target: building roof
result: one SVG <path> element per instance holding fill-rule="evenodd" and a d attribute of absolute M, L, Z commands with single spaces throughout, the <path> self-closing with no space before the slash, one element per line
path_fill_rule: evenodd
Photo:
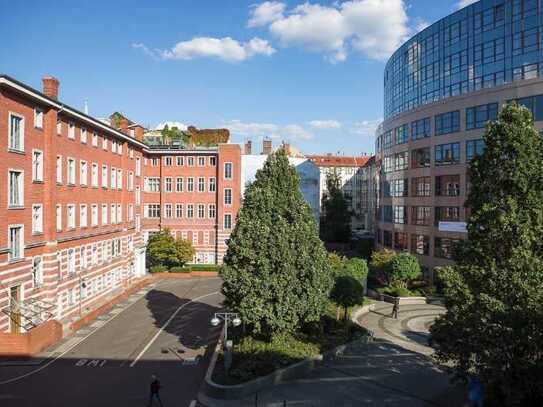
<path fill-rule="evenodd" d="M 319 167 L 361 167 L 365 166 L 368 162 L 372 156 L 337 156 L 328 154 L 326 155 L 307 155 L 307 158 L 317 165 Z"/>

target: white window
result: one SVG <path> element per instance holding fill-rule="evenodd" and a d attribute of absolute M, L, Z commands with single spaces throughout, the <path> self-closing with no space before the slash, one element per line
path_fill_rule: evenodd
<path fill-rule="evenodd" d="M 141 193 L 140 186 L 137 186 L 135 190 L 135 200 L 136 205 L 141 205 Z"/>
<path fill-rule="evenodd" d="M 92 257 L 91 255 L 92 264 L 95 265 L 99 263 L 98 258 L 98 248 L 96 244 L 95 243 L 92 247 Z"/>
<path fill-rule="evenodd" d="M 67 158 L 67 183 L 70 185 L 75 185 L 75 160 L 71 158 Z"/>
<path fill-rule="evenodd" d="M 42 258 L 39 256 L 33 258 L 32 267 L 32 281 L 33 287 L 40 287 L 43 283 L 43 265 Z"/>
<path fill-rule="evenodd" d="M 173 160 L 171 156 L 168 156 L 164 158 L 164 165 L 167 166 L 171 166 Z"/>
<path fill-rule="evenodd" d="M 111 204 L 110 209 L 110 221 L 112 225 L 116 224 L 117 223 L 116 214 L 117 216 L 116 208 L 116 204 Z"/>
<path fill-rule="evenodd" d="M 43 129 L 43 110 L 39 108 L 35 108 L 34 113 L 34 127 L 39 129 Z"/>
<path fill-rule="evenodd" d="M 114 140 L 112 140 L 111 143 L 111 149 L 112 153 L 116 153 L 117 151 L 117 142 Z"/>
<path fill-rule="evenodd" d="M 88 266 L 87 252 L 87 248 L 86 246 L 82 246 L 80 249 L 80 265 L 81 269 L 86 269 Z"/>
<path fill-rule="evenodd" d="M 68 266 L 68 273 L 71 274 L 75 273 L 76 266 L 75 255 L 75 249 L 72 248 L 68 250 L 68 256 L 67 260 Z"/>
<path fill-rule="evenodd" d="M 98 145 L 98 134 L 95 132 L 93 132 L 92 139 L 92 145 L 93 147 L 97 147 Z"/>
<path fill-rule="evenodd" d="M 43 205 L 41 204 L 33 204 L 32 207 L 32 233 L 35 234 L 39 234 L 43 233 Z"/>
<path fill-rule="evenodd" d="M 141 177 L 141 159 L 140 157 L 136 157 L 136 162 L 135 175 L 139 177 L 140 175 Z"/>
<path fill-rule="evenodd" d="M 68 137 L 72 139 L 75 139 L 75 124 L 72 122 L 69 123 L 68 132 Z"/>
<path fill-rule="evenodd" d="M 117 204 L 116 222 L 118 223 L 122 223 L 123 221 L 122 210 L 122 206 L 121 204 Z"/>
<path fill-rule="evenodd" d="M 211 166 L 215 166 L 216 164 L 216 157 L 212 156 L 213 157 L 209 157 L 209 165 Z"/>
<path fill-rule="evenodd" d="M 122 142 L 118 142 L 117 147 L 117 152 L 120 156 L 121 154 L 122 156 L 123 146 Z"/>
<path fill-rule="evenodd" d="M 43 182 L 43 155 L 42 151 L 37 150 L 33 150 L 32 172 L 33 176 L 33 181 Z"/>
<path fill-rule="evenodd" d="M 83 228 L 87 227 L 88 226 L 88 222 L 87 205 L 85 204 L 80 204 L 80 227 Z"/>
<path fill-rule="evenodd" d="M 101 215 L 102 225 L 107 225 L 108 223 L 108 208 L 107 204 L 102 204 L 102 213 Z"/>
<path fill-rule="evenodd" d="M 108 140 L 106 136 L 103 136 L 102 139 L 102 146 L 103 150 L 107 150 L 108 148 Z"/>
<path fill-rule="evenodd" d="M 24 227 L 21 225 L 14 225 L 8 227 L 8 236 L 9 260 L 15 260 L 23 258 L 24 254 Z"/>
<path fill-rule="evenodd" d="M 62 121 L 59 119 L 57 119 L 57 135 L 62 135 Z"/>
<path fill-rule="evenodd" d="M 107 188 L 108 184 L 108 169 L 107 165 L 102 165 L 102 186 L 103 188 Z"/>
<path fill-rule="evenodd" d="M 210 177 L 209 180 L 209 192 L 216 192 L 216 178 L 214 177 Z"/>
<path fill-rule="evenodd" d="M 198 180 L 198 192 L 205 192 L 205 178 L 203 177 L 199 177 Z"/>
<path fill-rule="evenodd" d="M 166 177 L 165 180 L 165 184 L 164 186 L 165 192 L 172 192 L 172 178 L 170 177 Z"/>
<path fill-rule="evenodd" d="M 68 229 L 74 229 L 75 227 L 75 206 L 74 204 L 71 204 L 67 205 L 67 225 Z"/>
<path fill-rule="evenodd" d="M 93 226 L 93 227 L 98 225 L 98 205 L 96 204 L 92 204 L 91 211 L 91 226 Z"/>
<path fill-rule="evenodd" d="M 159 161 L 158 158 L 155 157 L 151 159 L 151 165 L 154 166 L 158 166 Z"/>
<path fill-rule="evenodd" d="M 231 162 L 228 162 L 224 163 L 224 179 L 232 179 L 232 164 Z"/>
<path fill-rule="evenodd" d="M 158 204 L 149 204 L 145 206 L 145 212 L 144 212 L 147 218 L 156 218 L 160 217 L 160 205 Z"/>
<path fill-rule="evenodd" d="M 224 204 L 230 206 L 228 205 L 232 205 L 232 189 L 228 188 L 225 188 L 224 191 Z"/>
<path fill-rule="evenodd" d="M 183 166 L 184 164 L 184 157 L 180 156 L 177 156 L 176 159 L 176 165 L 179 166 Z"/>
<path fill-rule="evenodd" d="M 132 159 L 134 158 L 134 152 L 133 148 L 129 148 L 129 158 Z"/>
<path fill-rule="evenodd" d="M 12 150 L 20 151 L 24 151 L 24 117 L 9 113 L 9 141 L 8 148 Z"/>
<path fill-rule="evenodd" d="M 232 215 L 230 214 L 224 214 L 224 229 L 231 229 L 232 227 Z"/>
<path fill-rule="evenodd" d="M 63 168 L 62 163 L 62 157 L 61 155 L 57 155 L 56 162 L 56 181 L 59 185 L 60 184 L 63 182 L 63 176 L 62 172 Z"/>
<path fill-rule="evenodd" d="M 176 192 L 183 192 L 183 178 L 181 177 L 177 177 L 176 180 Z"/>
<path fill-rule="evenodd" d="M 159 192 L 160 190 L 160 179 L 156 177 L 145 178 L 146 190 L 146 192 Z"/>
<path fill-rule="evenodd" d="M 206 161 L 205 157 L 201 157 L 203 156 L 199 157 L 198 158 L 198 166 L 205 166 L 205 161 Z"/>
<path fill-rule="evenodd" d="M 171 218 L 172 216 L 172 204 L 165 204 L 165 218 Z"/>
<path fill-rule="evenodd" d="M 134 188 L 134 174 L 131 170 L 128 175 L 128 186 L 127 186 L 129 191 L 132 191 Z"/>
<path fill-rule="evenodd" d="M 203 204 L 198 204 L 198 217 L 199 219 L 203 219 L 205 216 L 205 205 Z"/>
<path fill-rule="evenodd" d="M 141 229 L 141 222 L 140 215 L 136 215 L 135 220 L 135 227 L 137 232 L 139 232 Z"/>
<path fill-rule="evenodd" d="M 215 204 L 209 204 L 208 207 L 208 216 L 210 219 L 214 219 L 216 216 L 216 208 Z"/>
<path fill-rule="evenodd" d="M 113 189 L 115 189 L 117 184 L 117 172 L 116 168 L 112 167 L 110 173 L 111 174 L 110 181 L 110 187 Z"/>
<path fill-rule="evenodd" d="M 88 173 L 87 162 L 82 160 L 80 160 L 80 185 L 85 186 L 87 186 L 88 178 Z"/>
<path fill-rule="evenodd" d="M 190 166 L 194 166 L 194 157 L 190 156 L 188 157 L 187 158 L 187 165 Z"/>
<path fill-rule="evenodd" d="M 193 218 L 194 216 L 194 208 L 193 204 L 188 204 L 187 207 L 187 218 Z"/>
<path fill-rule="evenodd" d="M 62 207 L 59 203 L 57 206 L 56 204 L 56 229 L 57 231 L 61 231 L 62 229 Z"/>
<path fill-rule="evenodd" d="M 122 190 L 123 176 L 123 174 L 121 169 L 117 169 L 117 188 L 118 190 Z"/>
<path fill-rule="evenodd" d="M 182 218 L 183 216 L 183 204 L 176 204 L 176 218 Z"/>
<path fill-rule="evenodd" d="M 8 176 L 9 194 L 8 203 L 9 207 L 20 207 L 24 205 L 24 187 L 23 172 L 19 170 L 9 170 Z"/>
<path fill-rule="evenodd" d="M 194 178 L 192 177 L 188 177 L 187 180 L 187 191 L 189 192 L 193 192 L 194 190 Z"/>
<path fill-rule="evenodd" d="M 80 139 L 81 143 L 87 143 L 87 129 L 85 128 L 81 128 L 80 131 Z"/>
<path fill-rule="evenodd" d="M 92 163 L 91 177 L 91 181 L 92 187 L 98 187 L 98 164 L 96 163 Z"/>
<path fill-rule="evenodd" d="M 129 204 L 128 207 L 128 217 L 129 217 L 128 221 L 133 221 L 134 219 L 134 208 L 133 204 Z"/>

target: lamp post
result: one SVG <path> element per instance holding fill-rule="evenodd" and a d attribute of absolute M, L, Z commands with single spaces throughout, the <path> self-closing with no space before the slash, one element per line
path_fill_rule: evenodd
<path fill-rule="evenodd" d="M 225 332 L 224 341 L 224 359 L 225 369 L 227 373 L 230 368 L 232 361 L 232 352 L 231 354 L 232 345 L 228 339 L 228 325 L 231 323 L 235 328 L 241 324 L 241 320 L 237 313 L 227 312 L 218 312 L 220 313 L 215 313 L 213 317 L 210 322 L 212 326 L 216 327 L 220 324 L 221 320 L 224 321 Z"/>

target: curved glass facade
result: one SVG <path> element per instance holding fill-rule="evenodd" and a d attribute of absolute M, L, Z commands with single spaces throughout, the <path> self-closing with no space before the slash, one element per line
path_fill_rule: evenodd
<path fill-rule="evenodd" d="M 384 75 L 384 115 L 385 119 L 420 106 L 450 97 L 519 80 L 535 78 L 542 75 L 543 67 L 543 0 L 481 0 L 433 24 L 413 37 L 394 53 L 387 63 Z"/>

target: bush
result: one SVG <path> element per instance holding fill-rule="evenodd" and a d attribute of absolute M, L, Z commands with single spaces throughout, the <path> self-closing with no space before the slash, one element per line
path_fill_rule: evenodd
<path fill-rule="evenodd" d="M 389 264 L 385 269 L 385 274 L 389 283 L 392 285 L 400 287 L 407 288 L 407 283 L 411 280 L 413 280 L 421 277 L 421 268 L 417 258 L 406 252 L 395 255 L 392 259 Z"/>
<path fill-rule="evenodd" d="M 166 266 L 162 265 L 155 265 L 150 268 L 150 273 L 159 273 L 168 272 L 168 268 Z"/>
<path fill-rule="evenodd" d="M 359 280 L 351 276 L 341 276 L 336 278 L 334 287 L 331 292 L 331 298 L 333 301 L 344 309 L 345 321 L 348 316 L 348 308 L 363 302 L 364 294 L 364 290 L 362 285 Z"/>
<path fill-rule="evenodd" d="M 393 287 L 388 287 L 383 290 L 382 289 L 382 293 L 388 295 L 396 297 L 409 297 L 413 295 L 411 291 L 404 287 L 395 286 Z"/>
<path fill-rule="evenodd" d="M 188 264 L 187 267 L 190 267 L 191 271 L 214 272 L 218 272 L 220 267 L 218 265 L 210 264 Z"/>
<path fill-rule="evenodd" d="M 171 235 L 170 230 L 166 228 L 158 232 L 151 235 L 147 246 L 147 262 L 150 267 L 163 265 L 167 267 L 179 266 L 184 264 L 192 259 L 195 253 L 195 251 L 190 241 L 182 239 L 176 239 Z"/>
<path fill-rule="evenodd" d="M 170 269 L 170 273 L 189 273 L 191 272 L 191 268 L 189 267 L 175 266 Z"/>

